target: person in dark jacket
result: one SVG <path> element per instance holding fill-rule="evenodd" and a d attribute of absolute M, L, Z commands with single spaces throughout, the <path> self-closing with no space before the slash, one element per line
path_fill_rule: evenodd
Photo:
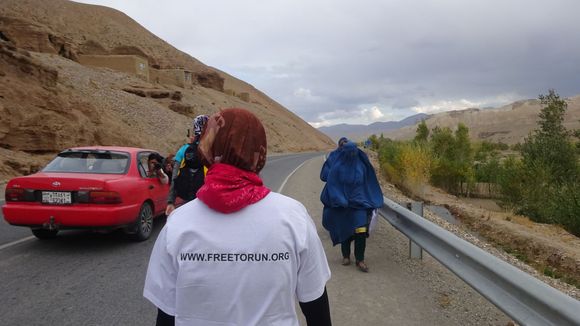
<path fill-rule="evenodd" d="M 208 115 L 197 115 L 193 121 L 193 133 L 188 143 L 183 145 L 177 152 L 174 158 L 174 162 L 170 184 L 170 188 L 165 213 L 168 217 L 175 208 L 175 201 L 178 196 L 177 189 L 176 180 L 179 176 L 179 172 L 182 164 L 189 160 L 194 161 L 188 164 L 193 165 L 194 168 L 201 169 L 203 174 L 203 165 L 200 158 L 197 154 L 197 149 L 203 129 L 208 119 Z M 181 199 L 185 202 L 195 199 L 195 195 L 203 183 L 203 179 L 199 182 L 190 184 L 191 188 L 188 193 L 192 194 Z M 190 147 L 195 149 L 192 151 L 187 151 Z M 186 157 L 186 155 L 193 155 L 193 158 Z"/>

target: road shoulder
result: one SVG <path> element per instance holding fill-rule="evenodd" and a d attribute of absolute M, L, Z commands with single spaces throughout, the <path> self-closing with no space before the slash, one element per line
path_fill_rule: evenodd
<path fill-rule="evenodd" d="M 408 239 L 384 220 L 380 220 L 377 228 L 368 240 L 365 260 L 370 268 L 370 273 L 362 273 L 353 266 L 342 266 L 340 248 L 332 246 L 328 233 L 321 225 L 322 204 L 319 199 L 323 184 L 318 178 L 323 161 L 323 156 L 308 161 L 288 181 L 284 190 L 284 194 L 297 199 L 305 205 L 317 225 L 333 276 L 327 285 L 331 307 L 333 323 L 337 325 L 448 325 L 505 325 L 510 319 L 489 302 L 429 256 L 425 255 L 423 261 L 408 259 Z"/>

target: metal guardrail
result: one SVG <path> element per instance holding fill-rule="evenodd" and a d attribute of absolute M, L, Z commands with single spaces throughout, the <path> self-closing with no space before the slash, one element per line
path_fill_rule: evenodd
<path fill-rule="evenodd" d="M 429 221 L 410 211 L 386 197 L 383 206 L 378 213 L 412 241 L 421 247 L 442 264 L 518 323 L 522 325 L 580 325 L 580 302 L 549 286 L 537 279 Z"/>

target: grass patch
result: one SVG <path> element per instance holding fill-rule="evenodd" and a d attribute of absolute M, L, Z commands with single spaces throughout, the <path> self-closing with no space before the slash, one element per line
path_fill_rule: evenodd
<path fill-rule="evenodd" d="M 576 279 L 565 276 L 561 278 L 562 281 L 575 287 L 578 289 L 580 289 L 580 281 L 576 280 Z"/>
<path fill-rule="evenodd" d="M 557 279 L 560 279 L 562 276 L 555 270 L 548 266 L 545 266 L 543 270 L 543 274 L 550 277 Z"/>
<path fill-rule="evenodd" d="M 528 264 L 531 262 L 529 258 L 526 253 L 520 251 L 516 249 L 513 249 L 507 246 L 501 246 L 502 249 L 507 253 L 513 256 L 519 260 L 527 264 Z"/>
<path fill-rule="evenodd" d="M 580 289 L 580 281 L 579 281 L 574 278 L 567 276 L 563 275 L 556 270 L 546 265 L 543 269 L 543 273 L 544 275 L 552 278 L 561 280 L 562 281 L 579 289 Z"/>

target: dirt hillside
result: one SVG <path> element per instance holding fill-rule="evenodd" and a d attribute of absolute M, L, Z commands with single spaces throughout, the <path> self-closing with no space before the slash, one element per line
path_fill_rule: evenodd
<path fill-rule="evenodd" d="M 499 108 L 489 109 L 471 109 L 439 113 L 432 116 L 425 121 L 430 130 L 436 126 L 443 127 L 448 127 L 454 130 L 460 122 L 469 127 L 471 139 L 484 140 L 509 144 L 523 143 L 524 139 L 529 133 L 538 128 L 538 115 L 542 107 L 539 100 L 523 100 Z M 564 124 L 567 129 L 572 130 L 580 128 L 580 96 L 575 96 L 567 99 L 568 106 Z M 415 125 L 391 131 L 385 131 L 383 135 L 393 139 L 410 139 L 415 136 L 417 127 Z"/>
<path fill-rule="evenodd" d="M 333 147 L 332 140 L 252 86 L 211 67 L 180 51 L 151 33 L 123 13 L 106 7 L 81 4 L 64 0 L 3 0 L 0 9 L 0 182 L 14 176 L 35 171 L 57 152 L 67 147 L 82 145 L 117 145 L 146 147 L 169 153 L 176 150 L 184 141 L 193 117 L 199 114 L 211 114 L 226 107 L 243 107 L 253 112 L 265 123 L 269 152 L 292 152 L 329 149 Z M 81 65 L 78 59 L 84 55 L 131 55 L 146 59 L 150 69 L 183 69 L 191 72 L 192 82 L 181 87 L 170 83 L 158 83 L 115 70 Z"/>

